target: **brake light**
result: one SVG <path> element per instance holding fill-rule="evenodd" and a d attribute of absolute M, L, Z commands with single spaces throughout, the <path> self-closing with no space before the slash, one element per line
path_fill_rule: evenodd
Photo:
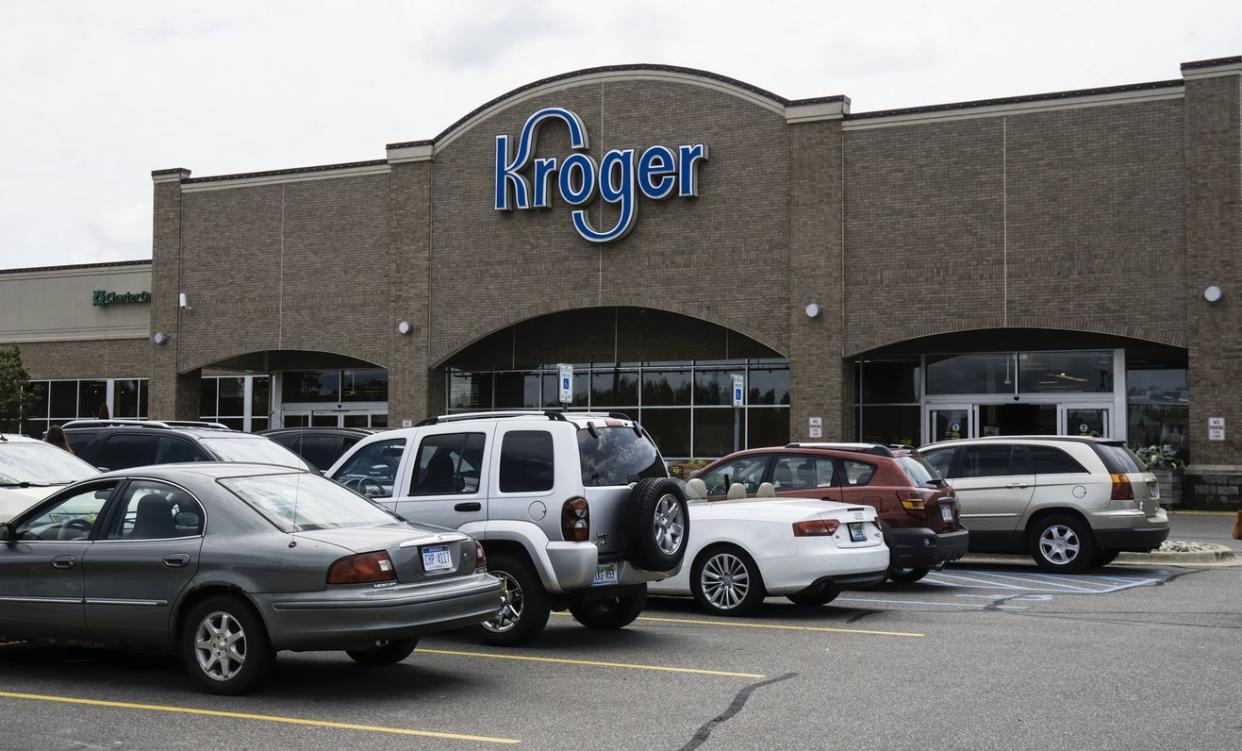
<path fill-rule="evenodd" d="M 561 518 L 561 526 L 563 538 L 568 541 L 577 541 L 584 542 L 589 540 L 590 533 L 589 505 L 586 499 L 576 495 L 563 503 Z"/>
<path fill-rule="evenodd" d="M 830 536 L 836 533 L 839 527 L 839 523 L 835 520 L 827 519 L 813 519 L 793 523 L 793 533 L 795 537 L 818 536 Z"/>
<path fill-rule="evenodd" d="M 475 545 L 476 558 L 475 563 L 475 569 L 476 573 L 482 573 L 486 572 L 487 564 L 487 560 L 483 546 L 476 540 Z"/>
<path fill-rule="evenodd" d="M 903 509 L 907 511 L 925 511 L 925 501 L 922 495 L 916 492 L 904 491 L 897 491 L 897 497 Z"/>
<path fill-rule="evenodd" d="M 1112 492 L 1111 499 L 1117 501 L 1134 500 L 1133 488 L 1127 474 L 1111 474 L 1112 486 Z"/>
<path fill-rule="evenodd" d="M 380 551 L 349 556 L 339 559 L 332 564 L 328 573 L 328 584 L 349 584 L 379 582 L 396 580 L 394 565 L 386 552 Z"/>

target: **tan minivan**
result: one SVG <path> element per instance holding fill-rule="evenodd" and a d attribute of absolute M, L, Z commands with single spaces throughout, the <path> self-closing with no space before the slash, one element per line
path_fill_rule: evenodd
<path fill-rule="evenodd" d="M 1074 572 L 1111 563 L 1120 552 L 1146 552 L 1158 547 L 1169 536 L 1168 516 L 1160 507 L 1157 479 L 1122 441 L 1076 436 L 1006 436 L 948 441 L 925 446 L 919 451 L 948 481 L 958 496 L 962 523 L 970 530 L 969 547 L 972 552 L 1029 553 L 1045 571 Z"/>

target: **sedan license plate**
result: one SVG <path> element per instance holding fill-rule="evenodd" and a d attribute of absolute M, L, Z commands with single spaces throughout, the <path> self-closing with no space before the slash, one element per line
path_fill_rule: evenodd
<path fill-rule="evenodd" d="M 422 548 L 421 552 L 423 560 L 424 571 L 429 572 L 445 570 L 449 570 L 454 567 L 452 559 L 447 546 L 428 546 Z"/>
<path fill-rule="evenodd" d="M 947 522 L 953 522 L 953 510 L 951 506 L 946 505 L 942 505 L 940 508 L 943 520 Z"/>
<path fill-rule="evenodd" d="M 862 542 L 866 540 L 866 532 L 864 528 L 864 523 L 860 522 L 856 522 L 852 523 L 848 523 L 851 541 L 856 542 Z"/>
<path fill-rule="evenodd" d="M 619 583 L 618 572 L 618 568 L 616 563 L 598 564 L 591 586 L 596 586 L 613 585 Z"/>

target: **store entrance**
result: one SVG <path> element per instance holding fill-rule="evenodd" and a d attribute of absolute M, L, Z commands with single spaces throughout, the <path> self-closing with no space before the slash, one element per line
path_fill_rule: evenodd
<path fill-rule="evenodd" d="M 1111 404 L 1101 402 L 1085 403 L 1045 401 L 1015 403 L 990 400 L 977 402 L 932 402 L 926 406 L 926 429 L 930 442 L 978 437 L 1021 435 L 1076 435 L 1102 437 L 1111 437 Z"/>
<path fill-rule="evenodd" d="M 287 427 L 338 427 L 387 428 L 387 407 L 373 410 L 353 410 L 347 411 L 325 410 L 282 410 L 282 426 Z"/>

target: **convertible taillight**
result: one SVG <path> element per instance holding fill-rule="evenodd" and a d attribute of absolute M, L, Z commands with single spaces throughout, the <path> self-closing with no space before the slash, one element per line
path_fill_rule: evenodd
<path fill-rule="evenodd" d="M 381 551 L 349 556 L 339 559 L 332 564 L 328 573 L 328 584 L 351 584 L 390 581 L 396 581 L 395 567 L 387 552 Z"/>
<path fill-rule="evenodd" d="M 483 546 L 477 541 L 475 541 L 476 554 L 475 567 L 476 574 L 486 572 L 487 564 L 487 560 Z"/>
<path fill-rule="evenodd" d="M 818 536 L 830 536 L 835 534 L 839 527 L 839 522 L 831 519 L 813 519 L 793 523 L 793 533 L 795 537 Z"/>
<path fill-rule="evenodd" d="M 561 518 L 561 526 L 563 538 L 567 541 L 588 541 L 590 537 L 589 505 L 586 499 L 578 495 L 569 499 L 563 504 Z"/>

